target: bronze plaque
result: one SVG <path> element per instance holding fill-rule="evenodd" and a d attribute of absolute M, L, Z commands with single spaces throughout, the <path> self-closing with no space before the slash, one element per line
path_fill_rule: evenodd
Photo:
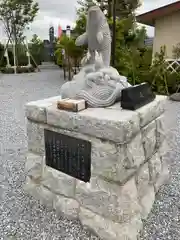
<path fill-rule="evenodd" d="M 85 182 L 89 182 L 90 181 L 91 173 L 91 142 L 87 141 L 55 132 L 46 129 L 44 130 L 45 144 L 46 165 L 62 172 Z"/>

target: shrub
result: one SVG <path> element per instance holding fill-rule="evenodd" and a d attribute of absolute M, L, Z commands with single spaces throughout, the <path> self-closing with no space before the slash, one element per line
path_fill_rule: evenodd
<path fill-rule="evenodd" d="M 26 67 L 17 67 L 16 72 L 18 73 L 16 74 L 27 73 L 34 72 L 35 70 L 36 69 L 32 66 L 30 67 L 24 66 Z M 14 74 L 14 68 L 12 67 L 6 68 L 8 67 L 3 67 L 5 68 L 1 68 L 1 72 L 5 74 Z"/>
<path fill-rule="evenodd" d="M 1 72 L 7 74 L 13 74 L 14 72 L 14 68 L 8 67 L 10 68 L 4 67 L 2 69 L 1 67 Z"/>

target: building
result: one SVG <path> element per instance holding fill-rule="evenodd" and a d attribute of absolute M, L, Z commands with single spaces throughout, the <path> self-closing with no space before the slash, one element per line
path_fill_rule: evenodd
<path fill-rule="evenodd" d="M 137 16 L 137 22 L 147 25 L 155 27 L 155 33 L 153 43 L 153 54 L 154 54 L 160 50 L 161 46 L 165 45 L 167 50 L 166 55 L 167 53 L 167 58 L 173 58 L 173 47 L 180 43 L 180 1 L 178 1 L 148 12 Z"/>
<path fill-rule="evenodd" d="M 153 42 L 154 38 L 152 37 L 147 37 L 149 38 L 145 39 L 145 46 L 150 47 L 154 46 L 153 45 Z"/>

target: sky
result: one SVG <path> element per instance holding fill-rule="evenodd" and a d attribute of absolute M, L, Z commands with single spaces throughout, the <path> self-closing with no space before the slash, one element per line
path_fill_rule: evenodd
<path fill-rule="evenodd" d="M 39 4 L 40 10 L 35 20 L 31 25 L 29 30 L 26 31 L 26 35 L 28 39 L 32 39 L 31 38 L 33 34 L 37 34 L 41 39 L 48 39 L 48 30 L 51 25 L 53 25 L 55 29 L 55 35 L 57 32 L 57 30 L 59 23 L 63 29 L 65 29 L 67 25 L 74 26 L 74 24 L 76 17 L 77 0 L 53 0 L 49 1 L 45 0 L 36 0 Z M 176 2 L 176 0 L 141 0 L 142 2 L 142 6 L 136 11 L 140 14 L 154 9 L 173 2 Z M 147 31 L 148 29 L 148 35 L 152 37 L 154 33 L 154 29 L 148 26 Z M 4 40 L 4 34 L 2 28 L 0 30 L 0 38 Z"/>

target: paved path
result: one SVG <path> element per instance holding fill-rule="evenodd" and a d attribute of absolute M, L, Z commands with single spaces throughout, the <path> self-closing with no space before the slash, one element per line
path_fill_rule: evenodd
<path fill-rule="evenodd" d="M 41 240 L 45 239 L 50 240 L 96 240 L 98 239 L 82 229 L 78 222 L 72 222 L 62 218 L 58 218 L 54 212 L 40 205 L 39 202 L 33 199 L 22 190 L 22 185 L 25 179 L 24 172 L 24 165 L 25 161 L 23 153 L 27 150 L 26 135 L 26 123 L 24 113 L 24 104 L 32 100 L 36 100 L 58 95 L 60 86 L 64 82 L 60 78 L 60 71 L 54 71 L 52 72 L 44 72 L 27 75 L 1 75 L 0 78 L 0 239 L 4 240 L 8 239 L 29 240 Z M 171 183 L 162 187 L 156 198 L 156 201 L 153 210 L 148 219 L 145 223 L 145 227 L 141 235 L 141 240 L 168 240 L 166 239 L 176 240 L 180 239 L 180 157 L 180 131 L 179 127 L 180 119 L 180 103 L 169 103 L 167 107 L 166 119 L 168 125 L 171 142 L 173 146 L 168 158 L 172 172 Z M 170 126 L 174 129 L 170 130 Z"/>

